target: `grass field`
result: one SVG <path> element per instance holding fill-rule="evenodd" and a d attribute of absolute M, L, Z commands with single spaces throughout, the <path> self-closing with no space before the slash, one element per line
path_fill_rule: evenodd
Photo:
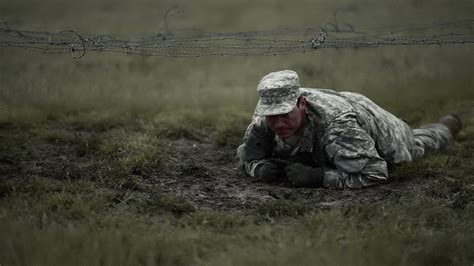
<path fill-rule="evenodd" d="M 69 55 L 45 55 L 25 50 L 0 48 L 0 265 L 374 265 L 472 265 L 474 261 L 474 122 L 472 110 L 474 104 L 473 45 L 452 45 L 448 46 L 386 47 L 371 49 L 322 49 L 313 53 L 268 57 L 225 57 L 190 59 L 163 58 L 91 53 L 76 61 Z M 257 103 L 256 86 L 263 74 L 280 69 L 292 69 L 299 72 L 302 86 L 362 92 L 395 115 L 408 119 L 414 126 L 433 121 L 449 111 L 462 111 L 465 128 L 458 141 L 441 152 L 411 164 L 401 165 L 392 170 L 390 183 L 362 190 L 295 189 L 284 185 L 269 185 L 238 174 L 235 152 Z M 192 29 L 211 31 L 250 31 L 284 27 L 314 27 L 332 21 L 335 9 L 344 8 L 337 19 L 361 27 L 426 24 L 434 21 L 472 19 L 473 1 L 399 1 L 210 1 L 110 1 L 0 0 L 0 19 L 7 21 L 12 28 L 47 31 L 70 29 L 86 34 L 106 34 L 124 37 L 159 33 L 164 11 L 177 4 L 180 11 L 169 18 L 169 30 L 173 32 Z"/>

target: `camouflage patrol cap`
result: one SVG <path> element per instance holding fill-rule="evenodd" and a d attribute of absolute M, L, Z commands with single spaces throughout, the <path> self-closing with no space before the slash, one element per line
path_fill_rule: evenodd
<path fill-rule="evenodd" d="M 298 74 L 294 71 L 290 70 L 282 70 L 284 71 L 272 72 L 263 77 L 260 81 L 257 88 L 257 93 L 259 94 L 260 98 L 256 108 L 256 114 L 260 116 L 278 115 L 291 112 L 295 107 L 297 103 L 297 100 L 300 95 L 299 87 L 300 87 Z"/>

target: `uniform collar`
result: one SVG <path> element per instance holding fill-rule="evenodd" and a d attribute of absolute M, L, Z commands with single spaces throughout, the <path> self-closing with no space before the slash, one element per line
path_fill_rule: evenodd
<path fill-rule="evenodd" d="M 314 127 L 314 123 L 313 119 L 309 114 L 307 117 L 307 121 L 299 140 L 298 145 L 300 153 L 301 152 L 312 152 L 313 150 Z"/>

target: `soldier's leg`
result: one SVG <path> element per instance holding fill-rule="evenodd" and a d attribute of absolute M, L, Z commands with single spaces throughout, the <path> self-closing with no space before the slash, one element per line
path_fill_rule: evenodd
<path fill-rule="evenodd" d="M 406 122 L 392 115 L 385 117 L 381 128 L 379 131 L 380 136 L 377 140 L 380 156 L 384 158 L 388 165 L 396 164 L 413 160 L 413 154 L 415 149 L 415 144 L 413 130 Z"/>
<path fill-rule="evenodd" d="M 425 155 L 439 150 L 443 148 L 453 140 L 453 137 L 448 127 L 440 123 L 432 123 L 413 130 L 414 146 L 412 153 L 413 159 L 418 159 Z"/>

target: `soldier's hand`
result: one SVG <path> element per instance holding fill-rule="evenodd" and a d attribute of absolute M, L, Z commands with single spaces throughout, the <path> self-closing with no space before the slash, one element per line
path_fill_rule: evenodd
<path fill-rule="evenodd" d="M 285 170 L 288 180 L 291 185 L 295 187 L 322 187 L 324 179 L 324 173 L 322 168 L 314 168 L 304 165 L 300 163 L 295 163 L 286 167 Z"/>
<path fill-rule="evenodd" d="M 255 170 L 255 177 L 263 179 L 266 182 L 272 182 L 277 180 L 281 178 L 284 174 L 283 168 L 279 165 L 275 163 L 271 162 L 264 162 L 263 164 L 258 166 Z"/>

